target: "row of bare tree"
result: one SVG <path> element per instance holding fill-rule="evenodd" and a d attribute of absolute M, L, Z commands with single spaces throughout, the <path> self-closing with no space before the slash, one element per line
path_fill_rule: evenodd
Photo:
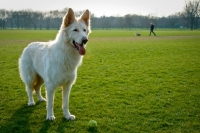
<path fill-rule="evenodd" d="M 200 15 L 200 0 L 189 0 L 191 1 L 186 1 L 186 3 L 183 10 L 182 15 L 182 17 L 188 21 L 189 24 L 190 22 L 190 26 L 191 30 L 198 28 L 198 22 Z"/>
<path fill-rule="evenodd" d="M 62 17 L 63 17 L 66 12 L 60 11 L 54 10 L 56 11 L 42 12 L 41 12 L 29 10 L 13 11 L 8 11 L 3 9 L 1 10 L 0 11 L 0 25 L 1 29 L 9 28 L 14 29 L 12 28 L 23 29 L 32 29 L 32 28 L 36 29 L 40 29 L 47 28 L 45 29 L 55 28 L 59 28 L 60 22 Z"/>
<path fill-rule="evenodd" d="M 148 28 L 150 23 L 154 23 L 157 29 L 158 28 L 190 28 L 191 30 L 196 29 L 197 29 L 200 23 L 200 0 L 188 0 L 190 1 L 186 1 L 183 11 L 176 13 L 166 17 L 156 17 L 156 14 L 152 15 L 152 14 L 145 16 L 134 14 L 128 14 L 124 16 L 114 16 L 106 17 L 108 16 L 97 17 L 96 18 L 94 14 L 91 14 L 92 29 L 93 28 L 101 28 L 105 29 L 116 28 L 120 28 L 124 29 L 125 28 L 129 29 L 134 28 Z M 2 9 L 0 11 L 0 29 L 12 28 L 23 29 L 59 29 L 62 19 L 67 10 L 67 8 L 63 9 L 65 10 L 60 11 L 56 10 L 47 12 L 43 12 L 28 10 L 14 11 L 10 11 Z M 77 11 L 76 14 L 78 16 L 83 12 L 81 11 Z"/>

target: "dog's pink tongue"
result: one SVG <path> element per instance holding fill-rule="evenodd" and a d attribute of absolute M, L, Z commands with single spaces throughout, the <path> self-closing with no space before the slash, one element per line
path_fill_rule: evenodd
<path fill-rule="evenodd" d="M 86 51 L 84 47 L 85 46 L 78 45 L 79 49 L 79 54 L 81 55 L 85 55 Z"/>

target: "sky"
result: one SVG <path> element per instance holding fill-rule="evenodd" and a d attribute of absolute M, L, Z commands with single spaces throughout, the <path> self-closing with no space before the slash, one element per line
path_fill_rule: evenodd
<path fill-rule="evenodd" d="M 13 10 L 20 10 L 31 9 L 35 11 L 43 11 L 58 10 L 62 10 L 67 7 L 71 8 L 75 11 L 81 11 L 87 9 L 89 9 L 95 16 L 99 17 L 104 15 L 107 16 L 123 16 L 127 14 L 131 14 L 146 15 L 152 14 L 159 17 L 166 16 L 182 11 L 185 4 L 185 0 L 0 0 L 0 9 Z"/>

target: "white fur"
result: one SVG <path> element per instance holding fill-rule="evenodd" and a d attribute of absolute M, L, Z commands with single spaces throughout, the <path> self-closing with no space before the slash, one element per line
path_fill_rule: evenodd
<path fill-rule="evenodd" d="M 19 64 L 20 76 L 26 86 L 26 90 L 28 95 L 28 106 L 35 105 L 33 97 L 33 90 L 35 90 L 39 101 L 46 101 L 46 99 L 41 96 L 40 88 L 44 82 L 46 89 L 47 107 L 47 120 L 53 120 L 55 119 L 53 110 L 54 96 L 55 89 L 59 86 L 62 86 L 63 92 L 62 90 L 62 95 L 63 99 L 62 102 L 62 106 L 65 118 L 69 120 L 74 120 L 75 116 L 70 114 L 69 109 L 69 96 L 71 88 L 76 79 L 78 66 L 81 64 L 83 56 L 79 54 L 79 51 L 74 47 L 73 40 L 81 45 L 82 37 L 88 38 L 90 31 L 90 27 L 89 12 L 87 9 L 78 20 L 77 18 L 76 20 L 73 10 L 70 8 L 64 18 L 60 29 L 57 35 L 55 40 L 50 42 L 34 42 L 28 45 L 24 50 L 19 60 Z"/>

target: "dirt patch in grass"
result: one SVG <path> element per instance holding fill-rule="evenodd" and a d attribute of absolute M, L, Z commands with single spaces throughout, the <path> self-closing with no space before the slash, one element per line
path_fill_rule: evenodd
<path fill-rule="evenodd" d="M 44 42 L 49 40 L 1 40 L 0 43 L 1 46 L 5 45 L 16 44 L 27 44 L 27 45 L 32 42 Z"/>
<path fill-rule="evenodd" d="M 88 40 L 93 41 L 152 41 L 156 40 L 154 41 L 159 40 L 169 40 L 184 39 L 188 39 L 199 38 L 199 36 L 142 36 L 136 37 L 138 36 L 135 36 L 131 37 L 109 37 L 99 38 L 95 37 L 94 39 L 94 37 Z"/>

